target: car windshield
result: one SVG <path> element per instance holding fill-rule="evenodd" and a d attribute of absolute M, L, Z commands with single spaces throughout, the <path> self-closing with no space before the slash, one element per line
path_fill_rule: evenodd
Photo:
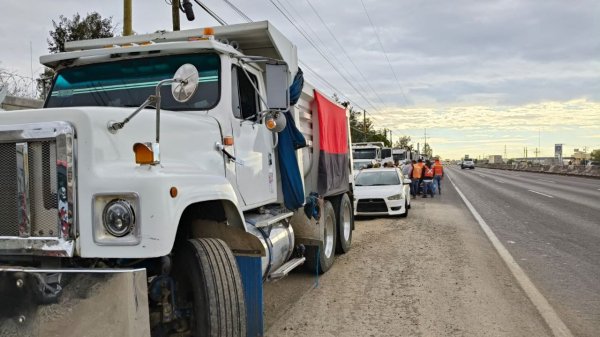
<path fill-rule="evenodd" d="M 353 165 L 353 169 L 355 170 L 359 170 L 367 167 L 369 163 L 370 162 L 366 162 L 362 161 L 364 162 L 354 162 Z"/>
<path fill-rule="evenodd" d="M 368 149 L 353 149 L 353 158 L 356 159 L 376 159 L 376 149 L 372 148 Z"/>
<path fill-rule="evenodd" d="M 396 171 L 378 171 L 374 170 L 372 171 L 368 170 L 366 171 L 362 171 L 356 178 L 355 182 L 356 186 L 372 186 L 395 185 L 399 185 L 400 183 L 399 177 Z"/>
<path fill-rule="evenodd" d="M 181 65 L 189 63 L 195 66 L 199 73 L 198 87 L 194 95 L 188 102 L 182 103 L 175 101 L 171 94 L 171 85 L 166 85 L 161 88 L 161 108 L 169 110 L 197 110 L 213 108 L 219 100 L 219 73 L 220 63 L 219 56 L 215 54 L 187 54 L 123 60 L 68 68 L 59 71 L 53 84 L 53 88 L 46 102 L 46 107 L 99 106 L 124 107 L 136 107 L 140 105 L 151 95 L 155 94 L 155 88 L 159 81 L 172 78 L 176 71 Z"/>

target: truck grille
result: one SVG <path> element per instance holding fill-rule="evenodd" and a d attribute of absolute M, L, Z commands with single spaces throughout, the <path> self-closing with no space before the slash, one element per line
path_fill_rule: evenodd
<path fill-rule="evenodd" d="M 388 212 L 388 209 L 384 199 L 360 199 L 357 204 L 357 212 Z"/>
<path fill-rule="evenodd" d="M 67 239 L 71 237 L 71 229 L 74 208 L 73 153 L 73 130 L 70 125 L 60 122 L 53 123 L 18 125 L 11 128 L 7 126 L 0 126 L 0 192 L 0 237 L 17 239 L 22 238 L 56 238 Z"/>
<path fill-rule="evenodd" d="M 27 143 L 27 161 L 28 169 L 27 184 L 19 183 L 20 176 L 18 172 L 24 169 L 19 165 L 17 144 L 0 144 L 0 171 L 2 175 L 0 179 L 0 190 L 5 191 L 0 201 L 0 236 L 12 236 L 19 235 L 20 211 L 22 216 L 26 216 L 24 208 L 25 204 L 22 198 L 29 197 L 29 211 L 30 231 L 29 236 L 38 236 L 42 237 L 57 236 L 59 227 L 57 188 L 56 141 L 34 141 Z M 26 194 L 21 192 L 19 186 L 28 186 Z"/>
<path fill-rule="evenodd" d="M 0 236 L 12 236 L 18 234 L 18 229 L 17 182 L 16 153 L 15 143 L 11 144 L 0 144 L 0 190 L 3 191 L 3 195 L 0 199 Z"/>

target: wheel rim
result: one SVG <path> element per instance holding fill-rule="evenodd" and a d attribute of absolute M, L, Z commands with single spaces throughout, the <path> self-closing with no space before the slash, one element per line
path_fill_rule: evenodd
<path fill-rule="evenodd" d="M 325 243 L 324 252 L 326 257 L 330 257 L 333 251 L 334 237 L 334 232 L 332 232 L 336 229 L 334 228 L 335 224 L 330 214 L 326 217 L 325 230 Z"/>
<path fill-rule="evenodd" d="M 351 232 L 351 220 L 350 222 L 351 216 L 351 211 L 349 203 L 344 203 L 343 218 L 342 231 L 343 229 L 343 237 L 345 242 L 349 241 Z"/>

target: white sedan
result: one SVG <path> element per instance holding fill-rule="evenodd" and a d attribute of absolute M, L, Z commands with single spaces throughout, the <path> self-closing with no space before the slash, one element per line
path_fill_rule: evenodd
<path fill-rule="evenodd" d="M 406 217 L 410 208 L 410 179 L 405 179 L 401 171 L 397 168 L 378 168 L 362 170 L 355 178 L 354 197 L 354 215 L 398 215 Z"/>

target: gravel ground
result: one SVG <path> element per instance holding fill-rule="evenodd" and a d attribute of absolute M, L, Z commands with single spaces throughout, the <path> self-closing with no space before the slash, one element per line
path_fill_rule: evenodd
<path fill-rule="evenodd" d="M 320 277 L 317 287 L 315 276 L 299 271 L 278 282 L 265 285 L 265 311 L 267 336 L 528 336 L 552 336 L 541 317 L 525 295 L 454 191 L 448 188 L 444 195 L 431 199 L 419 199 L 414 201 L 408 218 L 361 219 L 357 221 L 352 250 L 348 253 L 338 257 L 332 269 Z"/>

